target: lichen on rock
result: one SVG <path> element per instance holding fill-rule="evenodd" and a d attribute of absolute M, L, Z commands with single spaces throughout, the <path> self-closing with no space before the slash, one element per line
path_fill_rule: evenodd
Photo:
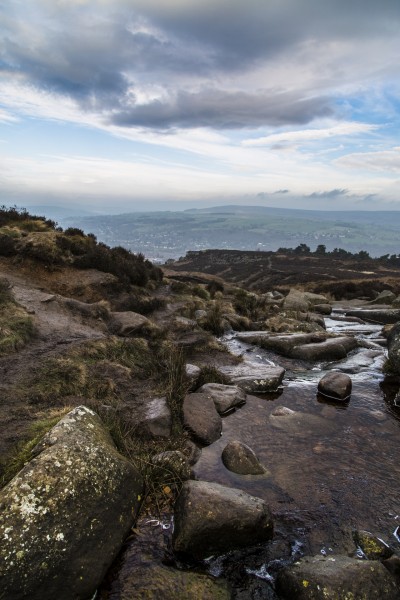
<path fill-rule="evenodd" d="M 133 524 L 140 504 L 143 486 L 141 478 L 130 463 L 118 453 L 110 436 L 95 413 L 84 406 L 79 406 L 70 412 L 53 427 L 33 451 L 34 457 L 0 493 L 0 577 L 4 597 L 15 600 L 26 598 L 33 600 L 68 600 L 88 597 L 92 595 L 120 548 L 124 538 Z"/>

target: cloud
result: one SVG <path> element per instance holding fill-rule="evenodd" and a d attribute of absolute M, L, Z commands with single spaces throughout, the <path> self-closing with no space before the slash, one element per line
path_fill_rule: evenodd
<path fill-rule="evenodd" d="M 338 189 L 334 189 L 327 191 L 322 191 L 314 192 L 306 196 L 307 198 L 316 199 L 333 199 L 339 196 L 343 196 L 348 194 L 349 190 L 342 188 L 336 188 Z"/>
<path fill-rule="evenodd" d="M 379 129 L 378 125 L 364 123 L 350 122 L 344 122 L 329 128 L 311 129 L 284 132 L 273 134 L 260 138 L 245 140 L 241 143 L 245 146 L 261 146 L 285 143 L 295 143 L 302 142 L 317 141 L 339 136 L 346 136 L 363 133 L 367 133 Z"/>
<path fill-rule="evenodd" d="M 237 92 L 227 92 L 213 87 L 199 91 L 190 93 L 183 91 L 171 95 L 167 98 L 132 107 L 130 110 L 118 112 L 112 116 L 112 123 L 121 126 L 137 126 L 165 128 L 178 127 L 182 128 L 193 127 L 208 127 L 226 129 L 231 129 L 247 127 L 257 127 L 261 125 L 281 125 L 289 123 L 306 123 L 319 116 L 327 116 L 331 114 L 332 110 L 327 99 L 302 99 L 291 93 L 278 93 L 262 91 L 257 93 Z"/>
<path fill-rule="evenodd" d="M 335 164 L 348 169 L 372 172 L 400 173 L 400 147 L 395 147 L 389 150 L 380 151 L 376 152 L 352 153 L 335 160 Z"/>
<path fill-rule="evenodd" d="M 397 0 L 363 0 L 337 0 L 327 3 L 316 0 L 272 0 L 268 2 L 233 0 L 176 0 L 172 2 L 161 0 L 85 0 L 70 2 L 63 0 L 32 0 L 28 3 L 12 0 L 0 7 L 0 22 L 3 34 L 0 43 L 0 63 L 4 79 L 20 80 L 42 92 L 60 94 L 75 101 L 81 110 L 102 116 L 106 122 L 125 127 L 136 126 L 153 129 L 201 127 L 220 128 L 254 128 L 259 126 L 305 124 L 322 115 L 333 114 L 336 109 L 337 92 L 345 86 L 368 86 L 371 75 L 398 80 L 397 34 L 400 23 L 400 6 Z"/>

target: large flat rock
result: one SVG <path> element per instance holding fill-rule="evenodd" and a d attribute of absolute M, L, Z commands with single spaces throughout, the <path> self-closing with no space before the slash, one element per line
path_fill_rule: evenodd
<path fill-rule="evenodd" d="M 354 309 L 352 310 L 346 311 L 346 316 L 357 317 L 369 322 L 383 324 L 391 324 L 400 321 L 400 309 Z"/>

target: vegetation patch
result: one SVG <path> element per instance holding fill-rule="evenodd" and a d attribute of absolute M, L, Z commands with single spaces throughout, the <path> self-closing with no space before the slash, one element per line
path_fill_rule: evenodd
<path fill-rule="evenodd" d="M 35 334 L 35 328 L 32 319 L 25 310 L 25 309 L 17 304 L 14 299 L 11 292 L 9 283 L 5 278 L 0 281 L 0 356 L 15 352 L 22 348 Z"/>

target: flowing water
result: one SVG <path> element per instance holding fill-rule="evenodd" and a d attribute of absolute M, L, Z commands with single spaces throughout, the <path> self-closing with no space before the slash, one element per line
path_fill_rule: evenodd
<path fill-rule="evenodd" d="M 393 400 L 395 391 L 384 384 L 382 372 L 385 350 L 380 344 L 381 327 L 331 319 L 326 320 L 327 330 L 339 333 L 350 333 L 360 339 L 364 347 L 355 350 L 345 361 L 309 366 L 281 357 L 241 342 L 232 333 L 223 339 L 231 351 L 261 364 L 277 363 L 287 369 L 282 390 L 275 394 L 248 397 L 245 405 L 223 419 L 223 433 L 220 440 L 202 450 L 202 454 L 194 469 L 196 478 L 239 488 L 268 502 L 274 517 L 275 533 L 273 542 L 258 550 L 244 551 L 207 563 L 206 569 L 215 576 L 225 572 L 234 581 L 233 571 L 269 581 L 281 566 L 301 554 L 349 553 L 356 551 L 352 538 L 352 529 L 365 529 L 377 535 L 395 548 L 400 549 L 397 529 L 400 525 L 400 413 Z M 239 476 L 226 469 L 221 460 L 222 451 L 229 440 L 240 440 L 251 447 L 267 470 L 265 476 Z M 350 401 L 345 404 L 331 404 L 317 395 L 317 383 L 325 372 L 332 369 L 351 373 L 353 388 Z M 286 407 L 295 412 L 287 416 L 274 416 L 277 407 Z"/>

